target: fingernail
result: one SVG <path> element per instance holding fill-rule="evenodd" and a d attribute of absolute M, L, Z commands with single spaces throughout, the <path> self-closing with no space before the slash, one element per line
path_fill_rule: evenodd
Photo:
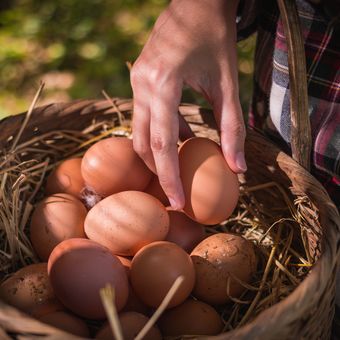
<path fill-rule="evenodd" d="M 236 156 L 236 164 L 239 169 L 243 172 L 245 172 L 247 171 L 247 167 L 244 154 L 243 152 L 238 152 Z"/>
<path fill-rule="evenodd" d="M 174 198 L 169 197 L 169 201 L 172 208 L 172 209 L 176 210 L 180 210 L 181 209 L 179 205 L 176 200 L 172 199 Z"/>

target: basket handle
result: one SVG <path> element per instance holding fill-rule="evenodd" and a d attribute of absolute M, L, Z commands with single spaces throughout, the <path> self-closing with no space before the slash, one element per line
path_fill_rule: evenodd
<path fill-rule="evenodd" d="M 291 125 L 291 146 L 293 159 L 310 172 L 311 136 L 311 130 L 308 111 L 308 100 L 307 83 L 306 64 L 304 46 L 299 21 L 296 4 L 295 0 L 278 0 L 279 7 L 284 31 L 286 37 L 288 49 L 288 61 L 289 77 L 290 99 Z"/>

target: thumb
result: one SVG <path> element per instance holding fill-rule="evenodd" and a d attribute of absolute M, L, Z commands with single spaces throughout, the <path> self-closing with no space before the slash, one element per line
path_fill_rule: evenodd
<path fill-rule="evenodd" d="M 219 94 L 217 91 L 218 97 L 213 99 L 213 108 L 216 121 L 220 130 L 221 145 L 222 151 L 227 162 L 232 171 L 236 173 L 244 173 L 247 169 L 246 161 L 245 160 L 244 147 L 246 132 L 242 111 L 238 96 L 229 96 L 223 95 L 221 90 Z"/>

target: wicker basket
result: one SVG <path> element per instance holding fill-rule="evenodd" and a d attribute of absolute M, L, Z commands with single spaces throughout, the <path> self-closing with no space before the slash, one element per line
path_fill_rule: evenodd
<path fill-rule="evenodd" d="M 249 170 L 246 175 L 247 183 L 253 184 L 274 181 L 284 187 L 292 198 L 300 198 L 296 206 L 304 217 L 304 231 L 307 236 L 310 253 L 317 261 L 306 278 L 287 298 L 266 310 L 249 323 L 233 331 L 211 338 L 216 339 L 329 339 L 334 311 L 335 281 L 337 263 L 339 258 L 340 220 L 337 210 L 320 184 L 296 161 L 280 150 L 260 133 L 248 130 L 245 148 Z M 114 99 L 115 107 L 103 100 L 83 100 L 66 103 L 53 104 L 34 109 L 21 138 L 21 142 L 29 140 L 38 134 L 60 130 L 81 130 L 94 121 L 99 121 L 116 115 L 118 110 L 129 119 L 131 118 L 132 100 Z M 21 334 L 20 338 L 33 338 L 32 334 L 39 335 L 46 335 L 50 338 L 71 339 L 76 337 L 64 334 L 52 327 L 43 324 L 7 305 L 0 301 L 0 339 L 7 339 L 9 334 Z M 196 134 L 217 140 L 218 136 L 211 112 L 192 105 L 182 105 L 179 110 Z M 0 149 L 10 150 L 11 138 L 21 127 L 25 119 L 25 113 L 5 119 L 0 122 Z M 285 26 L 295 25 L 288 21 L 295 16 L 288 17 L 286 5 L 292 4 L 292 1 L 279 1 L 282 15 L 287 19 Z M 291 75 L 297 79 L 294 69 L 300 66 L 291 58 L 290 65 Z M 292 112 L 301 110 L 303 103 L 292 100 Z M 300 141 L 292 140 L 293 150 L 303 150 Z M 304 166 L 309 166 L 303 151 L 300 156 L 296 156 Z M 304 123 L 297 123 L 300 132 L 305 129 Z M 297 94 L 292 88 L 292 97 L 297 98 Z M 294 49 L 294 41 L 290 46 Z M 312 208 L 315 214 L 310 213 Z M 34 152 L 29 157 L 34 157 Z"/>

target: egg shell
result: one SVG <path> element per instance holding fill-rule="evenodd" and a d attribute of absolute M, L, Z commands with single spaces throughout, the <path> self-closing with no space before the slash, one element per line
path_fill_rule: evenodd
<path fill-rule="evenodd" d="M 149 318 L 142 314 L 134 312 L 126 312 L 119 315 L 119 319 L 121 327 L 124 340 L 134 340 L 135 338 L 145 325 L 148 322 Z M 96 339 L 107 340 L 114 339 L 111 329 L 110 325 L 106 324 L 96 335 Z M 161 340 L 162 336 L 157 326 L 153 326 L 147 334 L 146 334 L 144 339 L 151 340 Z"/>
<path fill-rule="evenodd" d="M 143 191 L 149 183 L 152 177 L 152 173 L 133 149 L 133 145 L 132 140 L 121 137 L 111 137 L 102 140 L 96 143 L 87 150 L 83 157 L 81 168 L 82 175 L 88 187 L 98 194 L 104 197 L 123 191 L 132 190 L 138 190 Z"/>
<path fill-rule="evenodd" d="M 56 299 L 52 299 L 54 300 L 49 300 L 45 303 L 44 304 L 40 304 L 36 306 L 31 310 L 30 314 L 34 317 L 39 319 L 39 318 L 44 316 L 48 314 L 60 311 L 65 311 L 65 307 Z"/>
<path fill-rule="evenodd" d="M 85 188 L 85 183 L 81 173 L 81 166 L 82 158 L 73 158 L 64 161 L 59 164 L 51 173 L 48 177 L 46 182 L 45 191 L 47 195 L 50 195 L 60 193 L 66 193 L 72 195 L 76 197 L 81 198 L 83 189 Z"/>
<path fill-rule="evenodd" d="M 47 261 L 50 254 L 55 246 L 66 239 L 73 238 L 86 237 L 84 230 L 84 223 L 87 212 L 86 208 L 78 199 L 71 195 L 63 193 L 59 193 L 46 198 L 36 206 L 32 216 L 30 227 L 30 236 L 33 247 L 41 260 Z"/>
<path fill-rule="evenodd" d="M 150 308 L 144 304 L 134 291 L 133 287 L 132 286 L 130 282 L 129 284 L 129 293 L 127 301 L 121 312 L 129 312 L 131 311 L 140 313 L 146 315 L 148 315 L 150 311 Z"/>
<path fill-rule="evenodd" d="M 89 338 L 90 336 L 89 330 L 85 322 L 79 318 L 66 312 L 61 311 L 53 313 L 47 314 L 39 318 L 40 321 L 72 334 L 82 337 Z"/>
<path fill-rule="evenodd" d="M 223 304 L 229 301 L 229 297 L 227 294 L 227 283 L 229 279 L 229 295 L 236 298 L 246 289 L 237 281 L 232 277 L 236 277 L 243 282 L 249 283 L 256 270 L 257 262 L 256 256 L 253 244 L 249 241 L 238 235 L 226 233 L 218 233 L 207 238 L 195 247 L 191 254 L 191 257 L 195 267 L 196 279 L 193 295 L 200 300 L 213 305 L 218 305 Z"/>
<path fill-rule="evenodd" d="M 118 259 L 119 259 L 121 263 L 124 267 L 126 271 L 127 276 L 129 277 L 130 273 L 130 271 L 132 259 L 126 257 L 120 256 L 118 256 L 116 255 Z"/>
<path fill-rule="evenodd" d="M 85 232 L 88 238 L 93 240 L 107 247 L 115 254 L 126 256 L 132 256 L 145 245 L 158 240 L 162 240 L 167 236 L 169 225 L 169 217 L 165 207 L 157 199 L 146 193 L 137 191 L 125 191 L 107 197 L 94 206 L 88 213 L 85 222 Z"/>
<path fill-rule="evenodd" d="M 133 258 L 130 273 L 130 280 L 134 290 L 140 299 L 148 306 L 157 308 L 160 304 L 177 278 L 182 275 L 185 279 L 169 303 L 168 308 L 173 307 L 183 302 L 190 294 L 193 288 L 195 281 L 195 273 L 193 264 L 189 255 L 180 247 L 172 242 L 163 241 L 159 241 L 150 244 L 142 248 Z"/>
<path fill-rule="evenodd" d="M 195 335 L 217 335 L 223 330 L 223 323 L 220 316 L 212 306 L 197 300 L 189 299 L 180 305 L 165 311 L 157 323 L 164 337 L 165 336 L 172 336 Z"/>
<path fill-rule="evenodd" d="M 145 190 L 143 191 L 153 196 L 159 200 L 164 206 L 169 206 L 170 204 L 168 198 L 165 193 L 159 182 L 158 176 L 154 174 L 149 184 Z"/>
<path fill-rule="evenodd" d="M 22 268 L 3 282 L 0 286 L 0 299 L 18 309 L 27 313 L 30 313 L 38 307 L 47 303 L 52 300 L 55 300 L 55 296 L 47 272 L 47 263 L 40 263 L 36 264 L 32 264 Z"/>
<path fill-rule="evenodd" d="M 190 253 L 195 246 L 202 241 L 205 237 L 205 231 L 204 226 L 194 221 L 187 216 L 184 212 L 174 210 L 169 208 L 167 209 L 169 216 L 170 220 L 169 231 L 165 239 L 167 241 L 175 243 L 181 247 L 187 252 Z"/>
<path fill-rule="evenodd" d="M 66 307 L 79 316 L 91 319 L 103 319 L 106 315 L 100 297 L 99 290 L 109 284 L 115 288 L 115 302 L 117 310 L 121 310 L 124 306 L 128 297 L 128 281 L 126 271 L 118 258 L 110 253 L 108 249 L 91 240 L 78 238 L 66 240 L 56 246 L 50 256 L 48 263 L 48 271 L 51 282 L 57 297 Z"/>
<path fill-rule="evenodd" d="M 237 205 L 239 194 L 239 184 L 237 176 L 229 167 L 223 156 L 220 146 L 210 139 L 201 137 L 195 137 L 184 142 L 179 149 L 179 159 L 180 175 L 183 186 L 185 198 L 185 204 L 184 209 L 185 213 L 197 222 L 207 225 L 212 225 L 220 223 L 229 217 Z"/>

